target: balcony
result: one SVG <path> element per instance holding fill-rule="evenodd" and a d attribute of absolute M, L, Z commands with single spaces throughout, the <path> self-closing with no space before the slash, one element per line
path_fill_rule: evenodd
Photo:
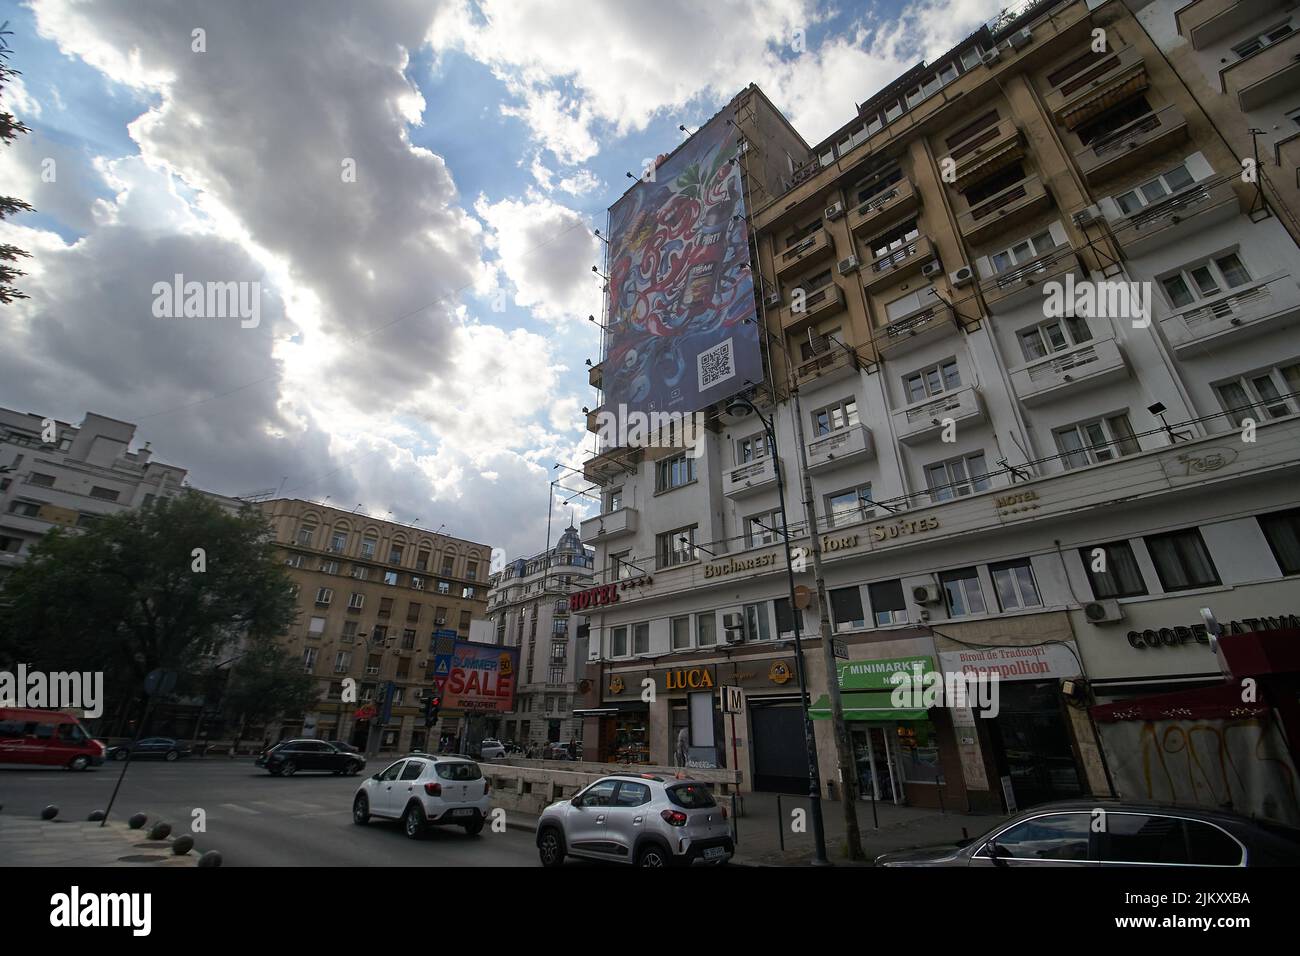
<path fill-rule="evenodd" d="M 1202 50 L 1267 15 L 1267 7 L 1251 0 L 1193 0 L 1177 11 L 1178 32 L 1191 41 L 1193 49 Z"/>
<path fill-rule="evenodd" d="M 589 367 L 589 383 L 591 387 L 599 389 L 603 388 L 603 370 L 604 362 L 594 364 Z"/>
<path fill-rule="evenodd" d="M 934 250 L 929 237 L 919 236 L 901 247 L 882 256 L 863 267 L 864 287 L 870 293 L 897 282 L 921 270 L 924 264 L 934 259 Z"/>
<path fill-rule="evenodd" d="M 1240 200 L 1230 180 L 1211 185 L 1196 185 L 1116 221 L 1111 227 L 1116 239 L 1128 256 L 1137 257 L 1156 250 L 1214 224 L 1230 219 L 1240 213 Z"/>
<path fill-rule="evenodd" d="M 1053 200 L 1038 176 L 1031 176 L 979 203 L 957 217 L 958 226 L 961 234 L 968 242 L 978 245 L 998 236 L 1006 230 L 1032 219 L 1051 206 Z"/>
<path fill-rule="evenodd" d="M 602 485 L 622 475 L 635 474 L 638 466 L 644 457 L 644 449 L 625 447 L 621 448 L 604 449 L 598 454 L 584 462 L 583 469 L 584 478 L 591 483 Z"/>
<path fill-rule="evenodd" d="M 1026 154 L 1023 135 L 1012 119 L 1007 118 L 981 131 L 962 143 L 946 156 L 940 158 L 939 165 L 941 170 L 947 167 L 950 159 L 955 175 L 954 184 L 958 191 L 963 191 L 976 181 L 1022 158 Z"/>
<path fill-rule="evenodd" d="M 723 494 L 728 497 L 739 498 L 776 488 L 776 472 L 775 463 L 778 459 L 769 456 L 734 467 L 723 474 Z"/>
<path fill-rule="evenodd" d="M 1294 32 L 1288 36 L 1251 55 L 1236 61 L 1219 72 L 1223 92 L 1234 98 L 1241 112 L 1253 111 L 1278 98 L 1300 89 L 1300 32 Z"/>
<path fill-rule="evenodd" d="M 1113 132 L 1095 140 L 1076 154 L 1076 160 L 1084 177 L 1090 185 L 1094 185 L 1147 161 L 1188 138 L 1186 121 L 1180 110 L 1171 105 L 1141 117 Z"/>
<path fill-rule="evenodd" d="M 827 350 L 798 365 L 795 371 L 797 383 L 800 388 L 818 387 L 848 378 L 859 370 L 857 354 L 846 347 L 838 345 L 830 345 Z"/>
<path fill-rule="evenodd" d="M 875 457 L 875 450 L 870 431 L 865 425 L 858 424 L 842 428 L 809 442 L 807 446 L 807 470 L 811 473 L 829 471 L 848 464 L 856 464 L 871 460 Z"/>
<path fill-rule="evenodd" d="M 888 187 L 881 193 L 870 198 L 849 211 L 848 216 L 848 226 L 855 235 L 877 231 L 898 217 L 917 210 L 920 205 L 920 195 L 908 179 L 904 178 Z"/>
<path fill-rule="evenodd" d="M 1176 356 L 1181 359 L 1208 357 L 1221 347 L 1250 339 L 1258 335 L 1294 326 L 1300 322 L 1300 285 L 1290 274 L 1281 271 L 1159 319 L 1160 325 Z"/>
<path fill-rule="evenodd" d="M 584 520 L 581 524 L 580 531 L 582 542 L 596 546 L 603 542 L 632 534 L 637 531 L 639 514 L 638 509 L 625 507 Z"/>
<path fill-rule="evenodd" d="M 603 407 L 597 407 L 587 412 L 587 431 L 594 433 L 599 432 L 599 415 Z"/>
<path fill-rule="evenodd" d="M 1028 407 L 1065 397 L 1074 397 L 1078 392 L 1127 378 L 1129 371 L 1118 345 L 1113 338 L 1088 341 L 1063 352 L 1056 353 L 1010 371 L 1013 387 L 1018 397 Z"/>
<path fill-rule="evenodd" d="M 992 314 L 1008 312 L 1041 296 L 1040 285 L 1050 281 L 1062 281 L 1068 272 L 1080 278 L 1083 274 L 1077 255 L 1071 246 L 1066 245 L 1057 248 L 1024 264 L 1013 267 L 984 280 L 982 287 L 987 310 Z"/>
<path fill-rule="evenodd" d="M 953 420 L 959 429 L 964 425 L 976 424 L 985 420 L 983 405 L 977 389 L 973 386 L 964 386 L 934 399 L 930 399 L 891 412 L 898 440 L 906 444 L 917 444 L 939 438 L 943 430 L 945 418 Z"/>
<path fill-rule="evenodd" d="M 1044 97 L 1045 104 L 1056 122 L 1072 130 L 1116 104 L 1146 89 L 1150 85 L 1145 63 L 1137 49 L 1127 47 L 1112 51 L 1101 59 L 1088 64 Z"/>
<path fill-rule="evenodd" d="M 775 254 L 776 273 L 778 278 L 788 275 L 793 270 L 833 257 L 833 245 L 827 229 L 823 227 L 784 250 Z"/>
<path fill-rule="evenodd" d="M 956 333 L 957 329 L 950 306 L 940 300 L 903 316 L 876 331 L 874 338 L 877 354 L 887 360 L 897 357 L 936 339 Z"/>
<path fill-rule="evenodd" d="M 792 306 L 786 306 L 781 313 L 782 327 L 787 332 L 795 332 L 807 326 L 839 312 L 844 308 L 845 301 L 843 292 L 837 282 L 833 281 L 808 294 L 804 300 L 803 309 L 796 312 Z"/>

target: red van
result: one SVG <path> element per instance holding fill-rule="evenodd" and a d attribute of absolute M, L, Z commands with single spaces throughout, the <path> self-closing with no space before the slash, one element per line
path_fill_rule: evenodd
<path fill-rule="evenodd" d="M 0 764 L 27 764 L 64 767 L 74 770 L 86 770 L 89 766 L 103 764 L 105 757 L 105 747 L 88 734 L 73 715 L 57 711 L 0 707 Z"/>

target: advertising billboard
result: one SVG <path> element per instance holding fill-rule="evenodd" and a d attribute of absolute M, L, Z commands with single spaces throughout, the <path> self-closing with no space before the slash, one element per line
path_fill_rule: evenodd
<path fill-rule="evenodd" d="M 457 641 L 449 660 L 440 660 L 435 664 L 434 677 L 442 693 L 442 708 L 467 713 L 501 713 L 513 710 L 519 659 L 519 649 Z"/>
<path fill-rule="evenodd" d="M 642 179 L 610 209 L 610 309 L 603 378 L 606 408 L 624 405 L 629 411 L 695 412 L 746 388 L 746 382 L 764 381 L 739 156 L 742 139 L 723 111 L 654 170 L 652 182 Z"/>

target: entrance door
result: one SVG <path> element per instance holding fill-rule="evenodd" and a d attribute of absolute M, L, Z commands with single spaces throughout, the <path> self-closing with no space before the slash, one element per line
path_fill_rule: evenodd
<path fill-rule="evenodd" d="M 801 708 L 796 704 L 783 705 L 754 706 L 749 710 L 753 748 L 754 790 L 806 795 L 809 789 L 807 749 L 803 729 Z"/>
<path fill-rule="evenodd" d="M 990 735 L 1001 773 L 1010 776 L 1016 803 L 1021 809 L 1049 801 L 1077 797 L 1083 794 L 1069 737 L 1060 708 L 1058 682 L 1008 681 L 1000 685 L 1000 713 L 990 723 Z"/>
<path fill-rule="evenodd" d="M 903 802 L 903 789 L 896 773 L 893 758 L 894 754 L 890 739 L 889 728 L 860 725 L 851 732 L 860 792 L 862 799 L 871 799 L 873 791 L 876 800 L 884 800 L 899 804 Z"/>

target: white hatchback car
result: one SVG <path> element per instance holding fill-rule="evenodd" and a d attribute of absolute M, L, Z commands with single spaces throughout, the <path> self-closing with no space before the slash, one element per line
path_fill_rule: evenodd
<path fill-rule="evenodd" d="M 474 761 L 455 756 L 424 754 L 414 754 L 397 761 L 364 781 L 355 793 L 353 804 L 353 819 L 356 824 L 365 825 L 373 817 L 401 820 L 405 835 L 413 839 L 419 838 L 429 826 L 462 826 L 469 835 L 480 834 L 490 811 L 490 785 Z"/>
<path fill-rule="evenodd" d="M 506 756 L 506 748 L 499 740 L 491 738 L 485 738 L 480 743 L 479 751 L 481 759 L 485 760 L 502 759 Z"/>

